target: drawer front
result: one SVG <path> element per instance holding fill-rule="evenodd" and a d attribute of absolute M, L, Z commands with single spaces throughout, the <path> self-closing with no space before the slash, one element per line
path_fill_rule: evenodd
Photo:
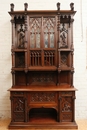
<path fill-rule="evenodd" d="M 45 103 L 43 102 L 48 103 L 56 103 L 57 101 L 57 93 L 55 92 L 31 92 L 30 95 L 30 103 Z"/>
<path fill-rule="evenodd" d="M 11 92 L 11 96 L 16 96 L 14 97 L 19 96 L 24 96 L 24 92 L 23 91 L 17 92 L 19 91 L 13 91 L 15 92 Z"/>

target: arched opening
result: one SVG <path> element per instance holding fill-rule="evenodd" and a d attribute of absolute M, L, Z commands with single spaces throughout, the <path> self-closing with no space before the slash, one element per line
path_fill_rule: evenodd
<path fill-rule="evenodd" d="M 47 123 L 53 122 L 57 122 L 58 119 L 57 118 L 58 113 L 57 113 L 56 109 L 52 108 L 32 108 L 31 110 L 30 108 L 29 115 L 29 122 L 46 122 L 44 123 L 48 122 Z"/>

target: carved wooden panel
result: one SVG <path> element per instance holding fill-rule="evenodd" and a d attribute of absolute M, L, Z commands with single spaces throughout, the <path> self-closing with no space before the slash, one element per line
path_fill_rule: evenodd
<path fill-rule="evenodd" d="M 40 84 L 47 85 L 51 85 L 49 84 L 54 85 L 55 85 L 56 81 L 57 83 L 56 75 L 55 77 L 56 72 L 51 72 L 47 71 L 49 72 L 44 71 L 43 73 L 43 71 L 39 72 L 35 71 L 37 72 L 30 72 L 29 75 L 28 80 L 29 84 L 34 85 L 42 85 Z M 30 76 L 31 78 L 32 79 L 29 78 Z"/>
<path fill-rule="evenodd" d="M 56 102 L 56 93 L 54 92 L 34 92 L 30 94 L 30 102 L 36 103 L 39 102 L 39 103 L 44 102 L 50 103 L 51 102 Z"/>
<path fill-rule="evenodd" d="M 72 112 L 72 98 L 70 97 L 62 97 L 61 105 L 62 109 L 61 108 L 62 112 Z"/>
<path fill-rule="evenodd" d="M 62 122 L 71 122 L 72 120 L 72 113 L 63 113 L 62 116 Z"/>
<path fill-rule="evenodd" d="M 67 52 L 61 51 L 60 55 L 61 61 L 61 67 L 71 67 L 70 58 L 70 52 Z"/>
<path fill-rule="evenodd" d="M 20 121 L 24 122 L 25 121 L 24 117 L 24 113 L 22 112 L 18 113 L 20 112 L 16 112 L 12 115 L 14 115 L 14 117 L 13 121 L 16 122 L 17 121 L 18 122 L 22 122 Z"/>
<path fill-rule="evenodd" d="M 25 102 L 23 98 L 24 97 L 14 97 L 13 100 L 14 105 L 13 110 L 15 112 L 24 112 L 25 108 L 24 108 L 25 106 Z"/>

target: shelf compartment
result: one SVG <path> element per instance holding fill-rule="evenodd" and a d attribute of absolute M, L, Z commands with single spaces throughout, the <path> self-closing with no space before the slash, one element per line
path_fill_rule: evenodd
<path fill-rule="evenodd" d="M 15 52 L 15 67 L 18 68 L 24 68 L 25 66 L 25 53 L 23 52 Z"/>
<path fill-rule="evenodd" d="M 46 122 L 44 123 L 49 122 L 57 122 L 57 113 L 55 109 L 51 108 L 32 108 L 29 112 L 29 121 L 32 122 L 40 122 L 41 123 Z"/>
<path fill-rule="evenodd" d="M 63 71 L 59 71 L 58 78 L 58 82 L 59 86 L 63 86 L 62 87 L 66 85 L 66 86 L 70 87 L 71 85 L 71 71 L 65 71 L 67 70 Z"/>
<path fill-rule="evenodd" d="M 38 66 L 32 67 L 33 66 L 29 67 L 29 71 L 56 71 L 57 69 L 57 67 L 55 66 Z"/>
<path fill-rule="evenodd" d="M 26 73 L 23 71 L 16 71 L 15 74 L 15 85 L 26 85 Z"/>

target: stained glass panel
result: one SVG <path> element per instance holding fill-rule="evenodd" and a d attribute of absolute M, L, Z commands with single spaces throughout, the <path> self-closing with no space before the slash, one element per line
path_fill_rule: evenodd
<path fill-rule="evenodd" d="M 35 47 L 35 34 L 32 33 L 30 36 L 30 47 L 33 48 Z"/>
<path fill-rule="evenodd" d="M 45 48 L 48 48 L 48 36 L 47 32 L 44 36 L 44 40 Z"/>
<path fill-rule="evenodd" d="M 40 34 L 38 34 L 40 33 L 36 34 L 36 48 L 40 48 Z"/>
<path fill-rule="evenodd" d="M 54 34 L 52 32 L 50 35 L 50 48 L 53 48 L 54 46 Z"/>

